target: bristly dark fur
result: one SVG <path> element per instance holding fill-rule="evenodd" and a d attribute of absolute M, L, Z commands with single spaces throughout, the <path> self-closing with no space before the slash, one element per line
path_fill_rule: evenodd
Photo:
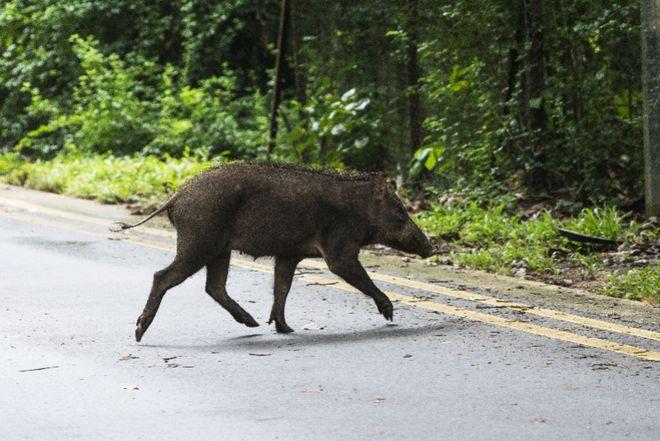
<path fill-rule="evenodd" d="M 254 160 L 255 161 L 237 161 L 231 163 L 216 165 L 206 171 L 210 171 L 220 169 L 224 167 L 241 166 L 245 165 L 250 166 L 266 167 L 288 173 L 300 173 L 311 174 L 331 178 L 342 181 L 369 181 L 373 180 L 375 173 L 362 172 L 351 170 L 319 169 L 306 165 L 291 164 L 282 162 L 278 162 Z"/>

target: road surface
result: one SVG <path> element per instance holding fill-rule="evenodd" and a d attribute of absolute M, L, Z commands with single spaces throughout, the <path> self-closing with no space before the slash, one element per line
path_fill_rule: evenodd
<path fill-rule="evenodd" d="M 266 322 L 271 307 L 272 263 L 235 256 L 228 283 L 229 293 L 262 324 L 254 329 L 238 324 L 204 292 L 204 270 L 167 294 L 153 324 L 138 345 L 133 338 L 135 321 L 145 303 L 153 273 L 172 261 L 172 233 L 152 227 L 125 234 L 109 234 L 107 227 L 120 209 L 88 203 L 80 211 L 75 201 L 13 189 L 0 191 L 0 416 L 0 440 L 303 440 L 660 440 L 660 328 L 574 310 L 559 310 L 525 299 L 524 303 L 497 293 L 470 292 L 446 285 L 376 273 L 377 284 L 396 300 L 393 325 L 379 316 L 372 301 L 334 278 L 319 261 L 307 261 L 299 270 L 287 304 L 287 321 L 297 332 L 280 336 Z"/>

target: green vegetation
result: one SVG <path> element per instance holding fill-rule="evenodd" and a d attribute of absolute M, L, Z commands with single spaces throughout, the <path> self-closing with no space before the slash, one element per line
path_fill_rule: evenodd
<path fill-rule="evenodd" d="M 656 303 L 660 303 L 660 265 L 655 264 L 641 269 L 634 269 L 629 271 L 621 276 L 611 276 L 611 285 L 605 288 L 604 292 L 609 295 L 637 300 L 641 299 Z"/>
<path fill-rule="evenodd" d="M 620 213 L 613 207 L 585 208 L 573 217 L 556 218 L 546 209 L 526 214 L 517 208 L 518 204 L 511 196 L 498 198 L 494 201 L 477 203 L 473 197 L 465 199 L 454 196 L 417 215 L 417 222 L 443 246 L 444 255 L 431 257 L 431 261 L 447 263 L 509 275 L 526 276 L 570 286 L 583 286 L 612 296 L 660 302 L 660 278 L 656 266 L 648 265 L 639 270 L 633 270 L 621 279 L 610 275 L 637 262 L 646 265 L 648 261 L 638 259 L 642 253 L 657 254 L 657 242 L 660 237 L 660 230 L 657 225 L 650 223 L 641 224 Z M 565 228 L 580 233 L 620 241 L 621 245 L 615 251 L 573 242 L 559 234 L 558 228 Z"/>
<path fill-rule="evenodd" d="M 594 204 L 634 206 L 641 199 L 641 66 L 639 2 L 631 0 L 523 1 L 366 0 L 358 2 L 301 0 L 294 2 L 283 76 L 284 86 L 275 159 L 371 170 L 387 170 L 441 188 L 482 186 L 484 182 L 502 184 L 508 190 Z M 239 159 L 264 157 L 279 11 L 279 0 L 197 0 L 137 2 L 130 0 L 6 0 L 0 6 L 0 147 L 32 159 L 47 159 L 67 150 L 95 153 L 171 155 L 178 158 L 187 149 L 198 154 Z"/>
<path fill-rule="evenodd" d="M 84 156 L 73 154 L 60 155 L 52 160 L 31 162 L 23 160 L 16 154 L 0 154 L 0 180 L 13 185 L 22 185 L 34 189 L 59 193 L 84 198 L 93 199 L 106 203 L 130 202 L 149 207 L 157 205 L 165 199 L 188 178 L 213 165 L 211 161 L 195 156 L 185 155 L 179 158 L 147 156 L 136 157 L 104 155 Z"/>

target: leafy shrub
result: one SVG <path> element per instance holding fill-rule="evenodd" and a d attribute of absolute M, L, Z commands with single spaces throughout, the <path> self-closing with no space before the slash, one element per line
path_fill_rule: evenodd
<path fill-rule="evenodd" d="M 558 227 L 568 228 L 581 233 L 613 239 L 622 239 L 631 238 L 639 229 L 639 225 L 634 222 L 626 223 L 627 216 L 622 214 L 612 207 L 584 209 L 576 216 L 565 221 L 552 217 L 549 212 L 542 212 L 528 219 L 524 219 L 520 213 L 509 209 L 509 203 L 506 199 L 494 205 L 474 201 L 437 204 L 430 209 L 417 215 L 417 220 L 422 228 L 434 237 L 446 239 L 460 245 L 451 250 L 451 258 L 458 263 L 480 269 L 510 274 L 522 267 L 532 271 L 555 273 L 556 263 L 552 256 L 554 251 L 574 248 L 569 257 L 577 262 L 587 262 L 585 255 L 590 251 L 569 246 L 569 241 L 558 234 Z"/>
<path fill-rule="evenodd" d="M 83 72 L 73 93 L 73 103 L 69 111 L 61 110 L 56 104 L 42 96 L 38 88 L 26 83 L 22 88 L 31 95 L 31 102 L 27 109 L 29 115 L 48 122 L 29 132 L 17 143 L 17 149 L 30 156 L 49 158 L 63 148 L 78 149 L 87 152 L 124 154 L 142 151 L 151 155 L 166 154 L 179 156 L 189 149 L 208 155 L 229 154 L 235 156 L 256 156 L 259 147 L 265 144 L 266 121 L 264 97 L 257 93 L 239 98 L 234 74 L 227 69 L 224 76 L 212 77 L 201 81 L 199 87 L 181 86 L 176 81 L 178 73 L 172 66 L 168 67 L 161 73 L 152 62 L 129 66 L 115 54 L 105 55 L 101 53 L 95 40 L 74 35 L 70 38 L 75 52 L 79 57 Z"/>
<path fill-rule="evenodd" d="M 633 269 L 622 275 L 618 276 L 611 276 L 610 281 L 610 285 L 603 290 L 607 295 L 635 300 L 639 300 L 643 299 L 652 302 L 660 304 L 660 265 L 657 264 L 638 269 Z"/>
<path fill-rule="evenodd" d="M 304 104 L 292 99 L 285 110 L 284 125 L 279 138 L 281 149 L 285 149 L 285 157 L 333 167 L 343 167 L 348 156 L 359 156 L 359 152 L 367 148 L 370 142 L 370 134 L 375 128 L 373 123 L 368 120 L 364 112 L 371 100 L 366 97 L 361 97 L 355 87 L 339 95 L 332 92 L 329 78 L 324 78 L 320 85 Z"/>
<path fill-rule="evenodd" d="M 186 149 L 200 150 L 208 154 L 214 155 L 226 153 L 236 157 L 256 156 L 259 147 L 265 146 L 265 138 L 267 118 L 265 112 L 265 99 L 258 91 L 249 96 L 237 97 L 236 77 L 227 69 L 223 77 L 212 77 L 201 81 L 199 87 L 182 86 L 179 90 L 174 81 L 175 71 L 169 67 L 162 76 L 162 91 L 158 97 L 159 112 L 155 138 L 146 147 L 146 152 L 154 154 L 165 152 L 172 154 L 179 154 Z"/>
<path fill-rule="evenodd" d="M 73 113 L 69 116 L 68 123 L 74 133 L 73 138 L 75 144 L 83 149 L 101 153 L 105 152 L 128 153 L 148 144 L 155 136 L 154 103 L 140 95 L 145 90 L 136 78 L 138 71 L 147 75 L 154 67 L 147 62 L 137 68 L 129 69 L 117 55 L 113 54 L 106 56 L 99 51 L 93 38 L 83 39 L 74 34 L 71 39 L 84 71 L 74 92 L 74 100 Z"/>
<path fill-rule="evenodd" d="M 65 147 L 100 153 L 108 152 L 127 153 L 138 150 L 140 146 L 146 145 L 154 136 L 154 104 L 139 97 L 144 88 L 136 78 L 138 68 L 129 69 L 119 57 L 113 54 L 105 56 L 98 50 L 96 42 L 91 38 L 84 39 L 74 34 L 70 39 L 74 52 L 78 56 L 83 72 L 73 92 L 71 109 L 62 109 L 55 103 L 43 97 L 40 90 L 28 83 L 23 84 L 23 90 L 30 93 L 31 100 L 26 110 L 34 119 L 47 121 L 37 128 L 28 132 L 17 144 L 16 149 L 31 156 L 48 157 Z M 151 66 L 145 64 L 138 70 L 143 71 Z"/>

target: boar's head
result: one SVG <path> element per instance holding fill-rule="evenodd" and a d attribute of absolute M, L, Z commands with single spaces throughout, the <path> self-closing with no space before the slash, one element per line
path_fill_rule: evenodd
<path fill-rule="evenodd" d="M 374 240 L 377 242 L 402 251 L 418 255 L 424 258 L 430 257 L 434 253 L 434 249 L 427 237 L 413 221 L 394 190 L 384 175 L 378 174 L 373 177 L 374 198 L 371 213 L 371 217 L 375 230 Z"/>

